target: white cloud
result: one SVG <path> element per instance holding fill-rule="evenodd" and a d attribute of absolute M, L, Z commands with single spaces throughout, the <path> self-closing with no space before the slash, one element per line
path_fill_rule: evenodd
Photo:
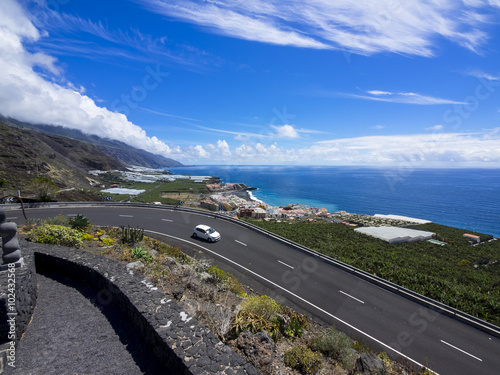
<path fill-rule="evenodd" d="M 470 76 L 480 79 L 485 79 L 491 81 L 500 81 L 500 76 L 487 73 L 484 72 L 479 70 L 473 70 L 466 73 Z"/>
<path fill-rule="evenodd" d="M 195 146 L 191 146 L 186 150 L 189 157 L 196 159 L 207 159 L 211 157 L 211 155 L 209 151 L 205 150 L 205 148 L 201 145 L 197 145 Z"/>
<path fill-rule="evenodd" d="M 186 69 L 198 70 L 205 65 L 218 64 L 219 58 L 213 56 L 207 51 L 200 50 L 195 47 L 183 44 L 175 44 L 165 36 L 156 37 L 142 33 L 139 29 L 131 27 L 127 29 L 111 28 L 106 23 L 83 18 L 62 12 L 57 12 L 50 9 L 50 1 L 54 4 L 55 0 L 49 0 L 49 7 L 44 0 L 37 0 L 38 7 L 34 5 L 29 10 L 33 13 L 29 16 L 33 21 L 35 27 L 51 35 L 50 39 L 42 38 L 38 42 L 42 48 L 52 54 L 75 56 L 81 56 L 93 60 L 104 62 L 109 62 L 116 58 L 120 60 L 126 59 L 144 62 L 156 62 L 160 59 L 169 63 L 181 64 Z M 96 38 L 100 39 L 98 43 L 92 40 Z"/>
<path fill-rule="evenodd" d="M 153 110 L 141 107 L 140 108 L 141 110 L 158 115 L 165 117 L 181 119 L 182 120 L 190 121 L 199 122 L 200 120 L 188 117 L 181 116 Z"/>
<path fill-rule="evenodd" d="M 148 137 L 143 129 L 129 121 L 124 114 L 112 112 L 105 108 L 97 106 L 93 99 L 76 91 L 71 83 L 64 82 L 64 78 L 57 76 L 60 72 L 55 59 L 45 54 L 28 52 L 24 45 L 38 42 L 42 35 L 29 20 L 22 7 L 15 0 L 2 0 L 2 12 L 0 12 L 0 114 L 28 122 L 49 124 L 78 129 L 84 132 L 119 140 L 136 147 L 167 156 L 174 156 L 176 151 L 155 137 Z M 38 73 L 36 67 L 43 69 L 43 74 Z"/>
<path fill-rule="evenodd" d="M 272 127 L 276 132 L 276 137 L 279 138 L 299 138 L 299 135 L 296 129 L 291 125 L 285 125 L 281 126 L 272 126 Z"/>
<path fill-rule="evenodd" d="M 215 159 L 222 160 L 230 160 L 233 154 L 230 150 L 230 148 L 226 140 L 218 140 L 217 144 L 215 145 L 210 144 L 206 146 L 210 153 L 210 157 Z"/>
<path fill-rule="evenodd" d="M 426 128 L 426 130 L 436 131 L 440 131 L 444 129 L 444 127 L 445 126 L 437 124 L 439 125 L 437 125 L 430 127 Z"/>
<path fill-rule="evenodd" d="M 381 136 L 375 136 L 333 140 L 319 142 L 310 148 L 317 155 L 324 155 L 325 160 L 334 160 L 339 161 L 345 158 L 350 160 L 354 163 L 367 164 L 395 164 L 405 161 L 411 162 L 416 166 L 424 167 L 440 164 L 451 166 L 456 163 L 469 164 L 488 162 L 500 165 L 500 149 L 498 145 L 500 138 L 499 134 L 494 130 L 489 132 L 471 134 L 467 133 L 443 133 Z"/>
<path fill-rule="evenodd" d="M 276 143 L 266 144 L 259 142 L 254 144 L 246 143 L 226 150 L 232 154 L 229 158 L 219 153 L 214 145 L 210 151 L 210 156 L 204 156 L 212 163 L 217 162 L 237 164 L 286 164 L 290 163 L 308 165 L 320 164 L 329 165 L 397 166 L 402 164 L 416 168 L 423 167 L 483 167 L 487 166 L 500 168 L 500 127 L 479 133 L 443 133 L 377 136 L 336 139 L 318 142 L 307 146 L 295 148 L 285 148 Z"/>
<path fill-rule="evenodd" d="M 499 6 L 497 1 L 451 1 L 417 0 L 394 1 L 388 0 L 375 1 L 371 0 L 310 0 L 306 2 L 299 0 L 258 0 L 236 1 L 227 0 L 209 1 L 200 1 L 180 0 L 173 2 L 169 0 L 136 0 L 155 12 L 206 27 L 209 31 L 237 38 L 282 45 L 311 48 L 330 49 L 340 49 L 359 54 L 372 54 L 386 51 L 395 53 L 425 56 L 432 56 L 438 37 L 445 38 L 464 47 L 477 52 L 489 37 L 483 29 L 488 24 L 496 19 L 494 13 Z"/>
<path fill-rule="evenodd" d="M 365 92 L 369 93 L 368 94 L 376 96 L 387 95 L 394 95 L 390 92 L 378 90 L 369 90 Z"/>
<path fill-rule="evenodd" d="M 325 133 L 325 132 L 308 129 L 297 129 L 292 125 L 285 124 L 281 126 L 272 125 L 268 128 L 262 127 L 260 133 L 241 132 L 228 130 L 211 128 L 203 126 L 196 126 L 200 129 L 216 133 L 225 134 L 230 134 L 235 135 L 235 140 L 246 141 L 256 138 L 261 140 L 268 139 L 291 139 L 300 138 L 299 133 L 312 134 L 321 134 Z"/>
<path fill-rule="evenodd" d="M 369 95 L 342 93 L 332 95 L 335 95 L 366 100 L 386 102 L 406 104 L 425 105 L 438 105 L 461 104 L 466 104 L 468 103 L 429 96 L 411 92 L 405 92 L 395 93 L 377 90 L 365 91 Z"/>
<path fill-rule="evenodd" d="M 178 1 L 174 3 L 170 1 L 153 0 L 146 2 L 150 8 L 159 13 L 174 17 L 205 26 L 217 32 L 243 39 L 261 41 L 266 43 L 310 48 L 325 49 L 332 48 L 327 45 L 292 29 L 279 27 L 273 20 L 262 16 L 261 11 L 273 13 L 277 10 L 273 6 L 257 1 L 247 3 L 239 2 L 231 10 L 230 4 L 224 4 L 220 2 L 206 2 L 201 4 L 190 1 Z"/>

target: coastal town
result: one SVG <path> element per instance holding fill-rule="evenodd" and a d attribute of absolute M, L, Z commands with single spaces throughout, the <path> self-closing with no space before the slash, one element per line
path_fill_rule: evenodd
<path fill-rule="evenodd" d="M 240 183 L 219 183 L 217 184 L 208 184 L 207 188 L 211 193 L 208 198 L 200 201 L 200 207 L 213 211 L 221 211 L 230 213 L 242 218 L 266 219 L 310 217 L 315 216 L 326 216 L 328 212 L 325 208 L 320 209 L 298 204 L 292 204 L 285 206 L 275 207 L 255 198 L 252 193 L 252 190 L 257 190 Z"/>
<path fill-rule="evenodd" d="M 170 171 L 135 167 L 126 172 L 120 171 L 112 171 L 112 173 L 119 174 L 122 181 L 128 181 L 132 183 L 143 183 L 147 184 L 181 182 L 199 187 L 196 193 L 193 188 L 188 188 L 188 192 L 162 192 L 161 197 L 178 198 L 178 204 L 191 207 L 198 208 L 231 216 L 237 218 L 249 218 L 253 219 L 294 221 L 295 220 L 315 220 L 320 219 L 332 221 L 348 226 L 389 226 L 394 227 L 415 224 L 424 224 L 430 221 L 394 215 L 370 215 L 349 213 L 345 211 L 329 212 L 326 208 L 310 206 L 298 203 L 292 203 L 281 206 L 274 206 L 256 198 L 253 192 L 259 189 L 240 182 L 223 182 L 220 178 L 212 176 L 204 176 L 173 174 Z M 147 190 L 128 188 L 117 182 L 100 191 L 111 195 L 118 194 L 128 194 L 131 199 L 137 199 Z M 93 176 L 108 172 L 97 171 L 92 171 Z M 162 204 L 159 200 L 154 204 Z"/>

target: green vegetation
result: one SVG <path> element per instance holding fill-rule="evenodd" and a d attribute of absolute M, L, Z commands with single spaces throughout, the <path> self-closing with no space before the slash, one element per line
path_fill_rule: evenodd
<path fill-rule="evenodd" d="M 242 296 L 247 296 L 243 288 L 237 279 L 231 274 L 226 272 L 221 269 L 214 266 L 209 266 L 207 272 L 213 277 L 216 284 L 222 284 L 228 288 L 232 292 L 237 295 Z"/>
<path fill-rule="evenodd" d="M 186 254 L 182 252 L 179 248 L 168 245 L 156 239 L 148 237 L 144 237 L 143 242 L 145 247 L 155 250 L 160 254 L 165 256 L 174 258 L 178 263 L 185 264 L 189 263 L 190 259 Z"/>
<path fill-rule="evenodd" d="M 419 293 L 497 325 L 500 325 L 500 265 L 494 263 L 500 260 L 500 241 L 485 242 L 475 246 L 468 245 L 468 239 L 463 237 L 464 233 L 478 234 L 472 232 L 435 224 L 418 225 L 414 228 L 436 233 L 436 238 L 449 244 L 443 247 L 424 241 L 404 243 L 394 245 L 356 232 L 350 227 L 327 222 L 290 224 L 281 222 L 250 221 L 254 224 L 296 242 Z"/>
<path fill-rule="evenodd" d="M 50 178 L 46 177 L 35 177 L 32 181 L 32 189 L 36 191 L 37 197 L 41 200 L 39 201 L 45 202 L 50 201 L 57 190 L 56 184 Z"/>
<path fill-rule="evenodd" d="M 244 301 L 242 303 L 240 307 L 240 312 L 246 312 L 261 316 L 270 321 L 280 311 L 281 307 L 275 300 L 270 297 L 265 295 L 260 296 L 256 296 L 258 295 L 249 297 Z"/>
<path fill-rule="evenodd" d="M 321 369 L 322 365 L 321 357 L 319 353 L 315 353 L 309 348 L 305 346 L 300 347 L 296 347 L 284 353 L 284 362 L 286 366 L 290 367 L 299 371 L 304 374 L 315 374 Z"/>
<path fill-rule="evenodd" d="M 103 236 L 98 239 L 106 246 L 109 247 L 114 245 L 115 241 L 115 239 Z"/>
<path fill-rule="evenodd" d="M 115 201 L 124 201 L 130 198 L 131 202 L 146 203 L 159 202 L 166 205 L 178 205 L 179 201 L 185 201 L 190 197 L 195 197 L 207 192 L 206 183 L 195 183 L 194 181 L 186 179 L 181 179 L 174 181 L 168 181 L 161 179 L 155 182 L 141 182 L 131 181 L 123 179 L 119 173 L 115 172 L 109 172 L 102 175 L 102 179 L 108 184 L 117 183 L 123 188 L 135 189 L 140 190 L 145 190 L 145 192 L 131 198 L 129 194 L 111 194 L 107 193 L 108 196 L 112 196 Z"/>
<path fill-rule="evenodd" d="M 69 223 L 73 230 L 74 229 L 83 231 L 84 230 L 88 227 L 90 226 L 90 220 L 84 216 L 79 214 L 78 215 L 74 217 L 69 219 Z"/>
<path fill-rule="evenodd" d="M 232 332 L 234 336 L 238 336 L 242 332 L 246 330 L 254 333 L 265 331 L 277 342 L 281 336 L 288 338 L 300 337 L 305 329 L 309 328 L 308 322 L 305 316 L 294 311 L 288 307 L 278 304 L 275 300 L 268 296 L 263 295 L 259 296 L 255 295 L 247 298 L 241 305 L 239 311 L 233 319 L 232 328 Z"/>
<path fill-rule="evenodd" d="M 147 262 L 151 262 L 153 261 L 153 257 L 148 253 L 148 251 L 140 247 L 139 247 L 132 249 L 132 258 L 143 260 Z"/>
<path fill-rule="evenodd" d="M 141 229 L 137 227 L 133 229 L 130 225 L 126 227 L 122 226 L 120 227 L 121 231 L 121 239 L 123 243 L 129 244 L 133 245 L 143 240 L 144 236 L 144 229 Z"/>
<path fill-rule="evenodd" d="M 33 242 L 49 244 L 72 247 L 79 247 L 82 243 L 81 234 L 79 231 L 63 226 L 59 225 L 55 225 L 45 224 L 47 225 L 38 226 L 32 229 L 28 235 L 28 239 Z"/>
<path fill-rule="evenodd" d="M 279 328 L 277 324 L 268 320 L 262 316 L 248 312 L 240 311 L 233 319 L 231 328 L 231 332 L 235 338 L 245 331 L 249 331 L 254 334 L 258 332 L 264 331 L 268 333 L 272 338 L 276 342 L 279 338 Z"/>
<path fill-rule="evenodd" d="M 317 335 L 312 341 L 310 345 L 313 350 L 319 351 L 325 355 L 332 358 L 342 366 L 345 370 L 352 370 L 355 366 L 357 355 L 353 348 L 353 342 L 348 336 L 341 332 L 336 330 L 332 327 Z"/>

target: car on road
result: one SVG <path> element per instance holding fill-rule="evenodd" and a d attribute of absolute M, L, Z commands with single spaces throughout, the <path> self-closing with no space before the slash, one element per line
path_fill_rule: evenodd
<path fill-rule="evenodd" d="M 193 231 L 193 237 L 196 238 L 200 238 L 208 241 L 209 242 L 216 242 L 220 240 L 221 239 L 221 235 L 215 230 L 209 226 L 200 224 L 196 226 Z"/>

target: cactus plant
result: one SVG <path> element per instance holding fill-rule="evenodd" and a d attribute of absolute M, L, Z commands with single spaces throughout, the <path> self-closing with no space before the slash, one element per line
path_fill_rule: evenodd
<path fill-rule="evenodd" d="M 133 245 L 143 240 L 144 236 L 144 229 L 137 228 L 139 227 L 134 228 L 129 225 L 128 227 L 120 226 L 122 238 L 121 239 L 123 243 L 129 244 Z"/>

